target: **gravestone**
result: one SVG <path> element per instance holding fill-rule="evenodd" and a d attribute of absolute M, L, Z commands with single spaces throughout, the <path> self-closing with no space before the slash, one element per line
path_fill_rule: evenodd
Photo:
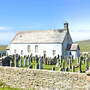
<path fill-rule="evenodd" d="M 60 60 L 58 58 L 57 61 L 56 67 L 59 67 L 61 65 L 59 64 Z"/>
<path fill-rule="evenodd" d="M 31 61 L 31 57 L 29 57 L 28 59 L 28 63 L 30 66 Z"/>
<path fill-rule="evenodd" d="M 30 56 L 31 58 L 31 64 L 32 62 L 32 58 L 33 60 L 32 56 Z"/>
<path fill-rule="evenodd" d="M 21 57 L 19 56 L 21 55 L 18 55 L 18 59 L 19 61 Z"/>
<path fill-rule="evenodd" d="M 10 59 L 10 66 L 13 67 L 14 67 L 14 61 L 13 63 Z"/>
<path fill-rule="evenodd" d="M 40 60 L 40 69 L 43 69 L 43 58 L 42 57 L 38 60 Z"/>
<path fill-rule="evenodd" d="M 82 61 L 84 61 L 84 64 L 86 64 L 85 61 L 86 63 L 86 58 Z"/>
<path fill-rule="evenodd" d="M 18 67 L 18 59 L 16 59 L 16 67 Z"/>
<path fill-rule="evenodd" d="M 36 63 L 38 63 L 39 59 L 40 58 L 36 57 Z"/>
<path fill-rule="evenodd" d="M 83 60 L 83 56 L 81 56 L 80 60 Z"/>
<path fill-rule="evenodd" d="M 51 63 L 51 59 L 49 59 L 49 65 L 51 65 L 52 61 Z"/>
<path fill-rule="evenodd" d="M 75 66 L 72 66 L 72 72 L 75 72 Z"/>
<path fill-rule="evenodd" d="M 71 59 L 69 57 L 69 69 L 72 69 Z"/>
<path fill-rule="evenodd" d="M 29 69 L 32 69 L 33 68 L 31 64 L 29 65 Z"/>
<path fill-rule="evenodd" d="M 79 66 L 79 70 L 80 74 L 82 71 L 81 67 L 81 63 L 82 63 L 80 59 Z"/>
<path fill-rule="evenodd" d="M 10 67 L 12 67 L 12 60 L 10 60 Z"/>
<path fill-rule="evenodd" d="M 59 71 L 63 71 L 63 68 L 60 68 Z"/>
<path fill-rule="evenodd" d="M 47 58 L 45 58 L 45 65 L 47 65 Z"/>
<path fill-rule="evenodd" d="M 55 67 L 52 67 L 52 71 L 55 71 Z"/>
<path fill-rule="evenodd" d="M 77 59 L 77 64 L 79 64 L 80 58 L 79 56 Z"/>
<path fill-rule="evenodd" d="M 65 71 L 68 72 L 69 70 L 68 66 Z"/>
<path fill-rule="evenodd" d="M 36 63 L 36 69 L 39 69 L 39 65 L 40 64 Z"/>
<path fill-rule="evenodd" d="M 21 58 L 20 62 L 20 66 L 23 67 L 23 60 Z"/>
<path fill-rule="evenodd" d="M 61 64 L 64 65 L 62 67 L 64 72 L 65 70 L 65 61 Z"/>
<path fill-rule="evenodd" d="M 86 62 L 86 70 L 90 69 L 89 68 L 88 64 L 89 60 L 87 57 Z"/>
<path fill-rule="evenodd" d="M 60 59 L 60 57 L 58 53 L 57 59 Z"/>
<path fill-rule="evenodd" d="M 25 58 L 24 62 L 25 60 L 25 68 L 27 65 L 27 59 Z"/>

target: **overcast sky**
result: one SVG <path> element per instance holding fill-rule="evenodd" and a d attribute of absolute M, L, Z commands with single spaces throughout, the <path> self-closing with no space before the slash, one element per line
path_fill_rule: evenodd
<path fill-rule="evenodd" d="M 64 23 L 66 20 L 69 24 L 69 28 L 73 41 L 76 41 L 90 39 L 90 0 L 0 0 L 0 44 L 8 44 L 13 38 L 17 32 L 24 30 L 39 30 L 56 29 L 60 29 L 64 27 Z"/>

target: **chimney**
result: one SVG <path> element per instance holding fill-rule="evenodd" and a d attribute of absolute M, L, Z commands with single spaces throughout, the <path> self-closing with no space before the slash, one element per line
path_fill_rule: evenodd
<path fill-rule="evenodd" d="M 64 24 L 64 30 L 68 31 L 69 30 L 68 25 L 68 23 L 66 21 Z"/>

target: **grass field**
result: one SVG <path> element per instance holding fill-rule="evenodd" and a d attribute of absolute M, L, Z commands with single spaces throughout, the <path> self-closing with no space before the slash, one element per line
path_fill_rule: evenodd
<path fill-rule="evenodd" d="M 43 69 L 46 70 L 52 70 L 52 67 L 55 67 L 55 71 L 59 71 L 60 68 L 63 67 L 62 63 L 61 65 L 60 63 L 61 67 L 56 67 L 56 65 L 45 65 L 43 62 Z M 74 60 L 72 63 L 72 65 L 77 66 L 75 69 L 75 72 L 79 72 L 79 63 L 78 65 L 77 60 Z M 86 71 L 86 64 L 85 66 L 84 61 L 80 62 L 82 63 L 81 66 L 82 71 Z M 23 62 L 23 67 L 22 68 L 29 68 L 29 64 L 27 59 L 27 66 L 25 67 L 25 63 L 24 58 L 22 58 Z M 33 59 L 31 64 L 33 67 L 31 68 L 36 69 L 36 61 L 34 60 Z M 65 67 L 69 67 L 69 64 L 66 62 L 68 61 L 63 60 L 62 62 L 64 63 L 64 61 L 65 61 L 65 66 Z M 21 69 L 20 62 L 20 60 L 18 63 L 18 64 Z M 69 69 L 69 72 L 72 72 L 72 69 Z M 90 66 L 90 61 L 88 64 L 89 68 Z M 15 61 L 14 62 L 15 64 Z"/>
<path fill-rule="evenodd" d="M 90 40 L 86 40 L 82 41 L 78 41 L 74 43 L 78 43 L 80 46 L 80 51 L 83 52 L 90 52 Z"/>
<path fill-rule="evenodd" d="M 56 68 L 56 71 L 60 69 L 58 67 L 56 67 L 56 65 L 46 65 L 43 63 L 43 68 L 44 70 L 52 70 L 52 67 L 55 67 Z M 35 60 L 32 60 L 32 62 L 31 65 L 33 66 L 33 69 L 36 69 L 36 61 Z M 27 67 L 25 67 L 25 61 L 24 61 L 24 58 L 21 59 L 23 60 L 23 68 L 29 68 L 29 63 L 27 62 Z M 20 68 L 20 61 L 18 62 L 18 64 Z M 15 60 L 14 63 L 16 63 Z M 28 61 L 28 60 L 27 60 Z"/>
<path fill-rule="evenodd" d="M 11 88 L 4 83 L 0 82 L 0 90 L 21 90 L 23 89 Z"/>
<path fill-rule="evenodd" d="M 6 51 L 6 49 L 7 45 L 0 45 L 0 51 Z"/>
<path fill-rule="evenodd" d="M 16 88 L 12 88 L 4 83 L 0 82 L 0 90 L 36 90 L 34 88 L 24 89 Z"/>

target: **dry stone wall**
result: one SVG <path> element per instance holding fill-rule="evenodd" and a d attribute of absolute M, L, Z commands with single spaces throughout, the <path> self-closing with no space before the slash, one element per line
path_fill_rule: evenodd
<path fill-rule="evenodd" d="M 21 88 L 36 88 L 36 90 L 90 90 L 90 82 L 87 78 L 87 75 L 86 74 L 76 73 L 68 72 L 70 73 L 66 72 L 55 71 L 39 70 L 33 70 L 24 68 L 8 67 L 0 67 L 0 81 L 4 82 L 8 85 L 12 86 L 10 87 Z"/>

